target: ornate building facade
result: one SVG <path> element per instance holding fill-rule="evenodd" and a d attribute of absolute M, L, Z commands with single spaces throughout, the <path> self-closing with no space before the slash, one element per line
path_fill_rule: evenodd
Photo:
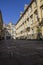
<path fill-rule="evenodd" d="M 10 22 L 7 26 L 6 24 L 4 28 L 5 36 L 4 35 L 5 39 L 16 39 L 16 34 L 15 25 Z"/>
<path fill-rule="evenodd" d="M 43 0 L 32 0 L 31 2 L 24 11 L 24 12 L 16 24 L 16 38 L 21 39 L 19 38 L 26 39 L 24 38 L 28 39 L 32 39 L 43 38 Z"/>

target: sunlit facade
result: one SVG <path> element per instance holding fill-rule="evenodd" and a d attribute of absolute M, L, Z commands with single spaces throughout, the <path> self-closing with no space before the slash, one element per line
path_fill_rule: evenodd
<path fill-rule="evenodd" d="M 16 24 L 16 38 L 21 39 L 26 39 L 24 38 L 29 39 L 37 39 L 38 35 L 38 33 L 40 33 L 40 37 L 43 37 L 43 0 L 32 0 L 30 4 L 28 6 L 24 11 L 24 12 Z M 38 29 L 39 29 L 39 30 L 38 31 Z"/>
<path fill-rule="evenodd" d="M 5 39 L 16 39 L 16 35 L 15 37 L 16 34 L 15 33 L 16 29 L 15 31 L 15 25 L 10 22 L 8 25 L 5 25 Z"/>

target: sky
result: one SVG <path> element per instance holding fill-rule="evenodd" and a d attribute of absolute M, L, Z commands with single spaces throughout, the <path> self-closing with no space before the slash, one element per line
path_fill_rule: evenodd
<path fill-rule="evenodd" d="M 29 4 L 31 0 L 0 0 L 0 10 L 2 11 L 2 15 L 3 21 L 6 25 L 7 24 L 10 22 L 14 23 L 15 24 L 16 24 L 20 17 L 20 13 L 21 11 L 24 12 L 24 6 L 25 4 Z"/>

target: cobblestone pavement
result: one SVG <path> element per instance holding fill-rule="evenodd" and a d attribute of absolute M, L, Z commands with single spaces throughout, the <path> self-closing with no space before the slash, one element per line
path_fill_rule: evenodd
<path fill-rule="evenodd" d="M 32 41 L 28 40 L 4 40 L 6 41 L 2 40 L 4 41 L 0 41 L 0 65 L 43 65 L 43 41 L 38 41 L 32 40 L 34 41 L 30 40 Z"/>

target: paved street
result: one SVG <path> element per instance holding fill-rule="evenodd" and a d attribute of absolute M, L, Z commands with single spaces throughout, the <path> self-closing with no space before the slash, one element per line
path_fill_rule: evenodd
<path fill-rule="evenodd" d="M 0 65 L 43 65 L 43 41 L 34 41 L 30 40 L 32 41 L 28 40 L 9 40 L 3 41 L 5 40 L 1 41 L 0 42 Z"/>

